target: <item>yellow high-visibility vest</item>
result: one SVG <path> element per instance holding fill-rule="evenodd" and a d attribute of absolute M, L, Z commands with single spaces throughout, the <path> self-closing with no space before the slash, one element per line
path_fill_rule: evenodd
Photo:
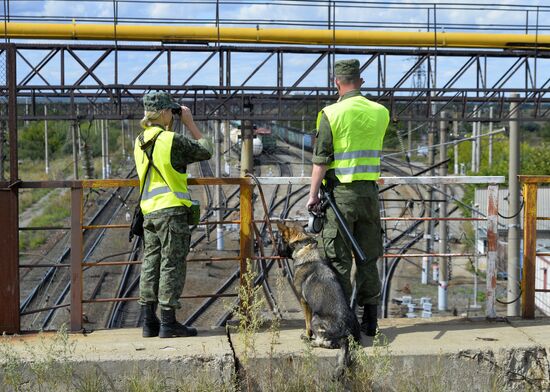
<path fill-rule="evenodd" d="M 144 137 L 144 142 L 149 141 L 158 134 L 153 151 L 153 162 L 162 175 L 162 177 L 155 168 L 151 166 L 146 179 L 145 176 L 149 162 L 147 155 L 140 147 L 141 143 L 138 136 L 135 141 L 134 157 L 138 174 L 140 181 L 140 191 L 143 191 L 140 205 L 144 216 L 154 211 L 172 207 L 185 206 L 189 207 L 192 203 L 188 192 L 187 181 L 187 174 L 179 172 L 173 168 L 171 161 L 171 149 L 174 136 L 174 132 L 166 131 L 159 127 L 149 127 L 143 131 Z"/>
<path fill-rule="evenodd" d="M 389 112 L 385 107 L 360 96 L 354 96 L 326 107 L 318 114 L 317 123 L 318 128 L 323 112 L 327 117 L 331 128 L 333 139 L 334 159 L 327 168 L 334 170 L 336 176 L 341 183 L 348 183 L 360 180 L 377 180 L 380 176 L 380 157 L 384 137 L 389 121 Z"/>

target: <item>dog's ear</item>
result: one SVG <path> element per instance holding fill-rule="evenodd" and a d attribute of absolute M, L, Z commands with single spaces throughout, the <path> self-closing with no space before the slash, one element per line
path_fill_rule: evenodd
<path fill-rule="evenodd" d="M 281 222 L 277 222 L 277 226 L 281 234 L 284 239 L 288 239 L 289 237 L 289 231 L 290 229 L 285 224 Z"/>
<path fill-rule="evenodd" d="M 289 243 L 291 243 L 302 240 L 308 237 L 308 236 L 304 231 L 302 226 L 297 223 L 293 223 L 291 227 L 289 227 L 287 235 L 288 235 L 288 239 Z"/>

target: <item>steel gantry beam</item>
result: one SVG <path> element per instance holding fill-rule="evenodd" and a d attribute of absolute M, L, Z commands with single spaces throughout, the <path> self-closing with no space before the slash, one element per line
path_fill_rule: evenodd
<path fill-rule="evenodd" d="M 425 121 L 437 117 L 442 109 L 451 114 L 451 119 L 461 121 L 488 121 L 488 107 L 494 107 L 492 121 L 503 121 L 509 118 L 509 103 L 514 100 L 528 109 L 521 114 L 525 120 L 550 120 L 550 52 L 518 50 L 502 51 L 487 50 L 427 49 L 301 47 L 180 45 L 42 44 L 0 44 L 0 51 L 12 46 L 17 54 L 17 79 L 18 102 L 29 102 L 30 110 L 20 112 L 20 120 L 41 120 L 47 117 L 35 107 L 46 102 L 57 109 L 48 112 L 47 118 L 73 120 L 81 118 L 128 119 L 142 118 L 140 97 L 149 90 L 164 90 L 191 107 L 197 120 L 216 119 L 284 120 L 314 120 L 317 112 L 327 103 L 335 101 L 336 91 L 331 84 L 313 85 L 307 80 L 312 74 L 329 72 L 330 58 L 354 56 L 360 58 L 362 75 L 365 80 L 362 92 L 390 108 L 393 121 Z M 208 67 L 216 69 L 219 77 L 206 84 L 201 77 Z M 423 67 L 428 76 L 425 85 L 414 85 L 413 79 Z M 189 64 L 183 77 L 173 64 L 184 61 Z M 453 66 L 445 67 L 445 75 L 435 74 L 437 61 L 441 72 L 443 62 L 452 62 Z M 256 105 L 253 113 L 245 112 L 243 105 L 249 99 Z M 120 63 L 133 58 L 131 70 L 121 69 Z M 246 73 L 237 66 L 244 57 L 247 64 Z M 0 92 L 6 97 L 8 86 L 0 83 Z M 258 77 L 260 72 L 272 76 L 272 83 L 264 77 Z M 519 93 L 520 98 L 511 98 L 512 93 Z M 304 64 L 298 73 L 296 63 Z M 434 103 L 437 110 L 428 110 Z M 146 73 L 148 77 L 149 83 L 144 83 Z"/>

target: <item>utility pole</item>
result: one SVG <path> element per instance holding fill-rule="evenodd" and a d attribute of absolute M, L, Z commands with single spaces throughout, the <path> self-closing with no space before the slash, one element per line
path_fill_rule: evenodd
<path fill-rule="evenodd" d="M 29 112 L 28 97 L 25 97 L 25 116 L 28 116 Z M 29 125 L 29 121 L 27 120 L 26 119 L 24 123 L 26 125 L 24 126 L 28 126 Z"/>
<path fill-rule="evenodd" d="M 475 122 L 472 122 L 472 140 L 471 161 L 471 169 L 472 173 L 477 173 L 478 171 L 476 159 L 477 157 L 477 147 L 478 137 L 477 122 L 473 121 Z M 474 117 L 477 116 L 477 106 L 474 106 Z"/>
<path fill-rule="evenodd" d="M 442 311 L 447 310 L 448 267 L 448 258 L 442 255 L 439 260 L 438 305 L 438 309 Z M 441 117 L 439 133 L 439 149 L 440 161 L 446 159 L 447 153 L 446 138 L 447 126 L 447 122 L 445 118 L 445 112 L 441 112 Z M 447 252 L 447 222 L 442 219 L 439 223 L 439 253 L 443 254 Z M 447 208 L 446 199 L 447 187 L 443 183 L 441 186 L 441 198 L 439 204 L 439 214 L 440 218 L 447 218 Z M 447 176 L 447 165 L 444 164 L 439 166 L 439 174 L 442 178 Z"/>
<path fill-rule="evenodd" d="M 491 167 L 493 162 L 493 134 L 492 136 L 493 128 L 493 120 L 492 122 L 493 116 L 493 107 L 490 107 L 489 114 L 490 120 L 489 125 L 488 154 L 488 166 Z"/>
<path fill-rule="evenodd" d="M 435 119 L 431 118 L 429 125 L 428 138 L 428 165 L 433 168 L 430 171 L 430 176 L 435 176 L 435 170 L 433 167 L 435 163 L 434 138 L 435 130 Z M 434 227 L 434 221 L 428 220 L 425 225 L 426 239 L 426 253 L 430 254 L 433 253 Z M 432 218 L 435 205 L 433 201 L 434 197 L 434 192 L 433 187 L 429 187 L 429 198 L 430 202 L 428 204 L 428 217 Z M 432 257 L 428 255 L 428 265 L 425 270 L 429 271 L 432 261 Z M 435 114 L 435 105 L 430 105 L 430 118 L 434 112 Z"/>
<path fill-rule="evenodd" d="M 48 132 L 47 109 L 47 106 L 45 103 L 44 108 L 44 114 L 45 118 L 44 123 L 44 151 L 45 169 L 45 173 L 49 175 L 49 163 Z"/>
<path fill-rule="evenodd" d="M 107 177 L 110 177 L 111 173 L 111 170 L 109 158 L 109 121 L 105 119 L 105 149 L 106 169 Z"/>
<path fill-rule="evenodd" d="M 122 156 L 125 157 L 126 155 L 125 146 L 125 142 L 124 125 L 124 120 L 121 120 L 121 140 L 122 152 Z"/>
<path fill-rule="evenodd" d="M 407 155 L 411 156 L 410 155 L 412 150 L 412 121 L 410 120 L 408 120 L 407 125 Z"/>
<path fill-rule="evenodd" d="M 304 177 L 304 171 L 305 157 L 304 153 L 305 135 L 305 126 L 304 115 L 302 115 L 302 137 L 301 156 L 301 177 Z"/>
<path fill-rule="evenodd" d="M 521 233 L 519 212 L 520 208 L 519 200 L 520 194 L 518 178 L 520 163 L 520 143 L 518 122 L 519 114 L 519 106 L 517 102 L 510 102 L 510 125 L 509 148 L 509 172 L 508 176 L 509 188 L 509 204 L 508 215 L 513 217 L 509 220 L 508 229 L 508 252 L 507 275 L 508 273 L 507 286 L 507 316 L 519 316 L 520 306 L 518 298 L 520 293 L 519 286 L 519 263 L 520 237 Z M 511 94 L 511 98 L 519 98 L 519 93 Z"/>
<path fill-rule="evenodd" d="M 454 154 L 454 175 L 459 175 L 459 165 L 458 158 L 459 160 L 458 149 L 458 120 L 454 120 L 453 123 L 453 136 L 454 144 L 453 142 Z"/>
<path fill-rule="evenodd" d="M 104 122 L 103 118 L 100 121 L 101 145 L 101 149 L 102 165 L 102 179 L 107 179 L 106 150 Z"/>
<path fill-rule="evenodd" d="M 476 150 L 476 173 L 478 173 L 480 169 L 481 165 L 481 155 L 482 135 L 482 131 L 481 122 L 479 121 L 478 120 L 476 129 L 477 129 Z M 481 113 L 478 113 L 477 118 L 481 117 Z"/>
<path fill-rule="evenodd" d="M 253 125 L 251 120 L 243 120 L 241 123 L 241 177 L 245 176 L 247 172 L 253 173 Z M 244 104 L 244 113 L 251 115 L 253 110 L 253 104 L 249 101 Z"/>
<path fill-rule="evenodd" d="M 221 136 L 221 120 L 216 120 L 214 132 L 215 146 L 215 175 L 218 179 L 221 177 L 221 154 L 223 139 Z M 221 185 L 215 185 L 215 198 L 216 196 L 215 204 L 218 208 L 216 214 L 218 222 L 223 221 L 222 200 L 222 189 Z M 217 223 L 216 236 L 217 250 L 220 251 L 224 250 L 224 228 L 223 224 Z"/>

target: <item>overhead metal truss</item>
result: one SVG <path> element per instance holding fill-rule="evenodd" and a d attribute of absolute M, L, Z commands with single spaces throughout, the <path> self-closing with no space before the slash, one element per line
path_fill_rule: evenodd
<path fill-rule="evenodd" d="M 20 105 L 26 104 L 25 110 L 19 110 L 18 120 L 41 120 L 46 118 L 41 108 L 45 102 L 56 110 L 48 110 L 48 119 L 76 120 L 85 118 L 122 119 L 136 119 L 142 116 L 141 96 L 149 90 L 166 90 L 181 102 L 191 107 L 197 120 L 232 119 L 261 121 L 315 119 L 316 115 L 327 103 L 334 102 L 337 96 L 331 77 L 332 65 L 336 59 L 354 57 L 360 58 L 362 75 L 366 82 L 362 88 L 364 93 L 389 108 L 394 121 L 425 121 L 438 117 L 443 110 L 459 121 L 488 121 L 488 107 L 493 107 L 493 121 L 504 121 L 510 118 L 509 104 L 513 101 L 520 103 L 523 119 L 537 121 L 550 120 L 550 53 L 546 51 L 511 51 L 481 50 L 289 47 L 166 45 L 40 44 L 18 43 L 0 45 L 0 59 L 4 59 L 7 48 L 11 46 L 16 51 L 17 98 Z M 186 58 L 189 64 L 197 58 L 203 59 L 187 70 L 187 75 L 183 80 L 173 65 L 176 58 Z M 197 75 L 210 66 L 217 70 L 217 80 L 206 84 Z M 239 72 L 240 83 L 234 81 L 239 56 L 245 56 L 249 70 L 244 76 Z M 0 81 L 0 96 L 7 97 L 10 68 L 3 65 L 7 72 L 5 80 Z M 133 56 L 148 59 L 128 70 L 120 68 Z M 306 80 L 313 74 L 326 74 L 323 85 L 313 85 Z M 296 64 L 288 64 L 287 58 L 303 55 L 301 72 L 296 74 Z M 420 71 L 426 74 L 426 86 L 419 87 L 412 80 Z M 257 73 L 273 75 L 273 83 L 258 80 Z M 146 83 L 148 72 L 154 72 L 155 84 Z M 292 81 L 286 76 L 291 67 L 295 77 Z M 52 63 L 58 71 L 52 72 Z M 443 64 L 451 61 L 453 66 Z"/>

